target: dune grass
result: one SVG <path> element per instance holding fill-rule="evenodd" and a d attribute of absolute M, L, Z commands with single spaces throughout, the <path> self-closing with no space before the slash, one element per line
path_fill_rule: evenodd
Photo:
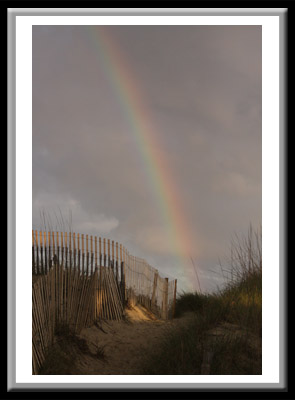
<path fill-rule="evenodd" d="M 231 256 L 227 267 L 230 272 L 230 276 L 225 287 L 212 294 L 196 293 L 184 293 L 177 298 L 175 312 L 175 318 L 180 318 L 186 313 L 191 313 L 193 317 L 185 328 L 174 329 L 167 333 L 161 345 L 156 349 L 151 349 L 143 361 L 142 374 L 167 374 L 171 375 L 208 374 L 222 375 L 237 374 L 249 375 L 262 373 L 261 343 L 262 333 L 262 280 L 261 231 L 254 232 L 251 226 L 247 237 L 240 239 L 236 237 L 232 245 Z"/>

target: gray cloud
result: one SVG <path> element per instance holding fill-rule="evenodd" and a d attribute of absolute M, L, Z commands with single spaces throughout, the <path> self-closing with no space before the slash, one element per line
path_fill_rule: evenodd
<path fill-rule="evenodd" d="M 232 233 L 245 231 L 250 221 L 255 225 L 261 222 L 261 82 L 261 26 L 115 26 L 104 28 L 124 57 L 130 75 L 145 104 L 145 110 L 153 126 L 156 140 L 169 164 L 169 170 L 183 206 L 183 216 L 190 227 L 192 240 L 195 245 L 195 257 L 204 287 L 209 290 L 221 277 L 209 272 L 227 249 Z M 194 278 L 189 259 L 185 265 L 178 265 L 167 240 L 167 226 L 160 211 L 154 187 L 149 183 L 146 167 L 132 134 L 129 117 L 104 65 L 105 59 L 89 34 L 88 28 L 77 26 L 33 26 L 33 226 L 38 228 L 40 224 L 40 209 L 46 209 L 53 216 L 61 210 L 65 216 L 72 210 L 74 229 L 83 233 L 104 235 L 121 242 L 135 255 L 146 258 L 148 262 L 171 276 L 176 275 L 186 288 Z"/>

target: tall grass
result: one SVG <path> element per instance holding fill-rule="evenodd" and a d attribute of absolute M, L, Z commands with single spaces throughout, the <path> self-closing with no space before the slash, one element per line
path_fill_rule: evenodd
<path fill-rule="evenodd" d="M 43 208 L 39 208 L 39 213 L 40 223 L 39 221 L 40 226 L 39 227 L 40 231 L 52 231 L 73 232 L 72 210 L 70 208 L 68 211 L 68 217 L 65 216 L 59 206 L 57 212 L 54 208 L 53 210 L 54 218 L 52 216 L 48 211 Z M 55 226 L 53 222 L 53 221 L 55 221 Z"/>
<path fill-rule="evenodd" d="M 204 362 L 210 363 L 210 374 L 261 374 L 261 347 L 262 325 L 262 256 L 261 245 L 262 241 L 261 228 L 255 231 L 250 226 L 247 236 L 243 237 L 235 236 L 232 242 L 230 254 L 226 268 L 221 265 L 223 275 L 227 272 L 227 280 L 224 287 L 212 294 L 196 293 L 184 293 L 177 298 L 175 312 L 175 317 L 179 318 L 189 312 L 193 317 L 185 328 L 170 330 L 165 337 L 161 346 L 151 352 L 144 360 L 142 374 L 198 374 L 205 373 L 202 369 Z"/>

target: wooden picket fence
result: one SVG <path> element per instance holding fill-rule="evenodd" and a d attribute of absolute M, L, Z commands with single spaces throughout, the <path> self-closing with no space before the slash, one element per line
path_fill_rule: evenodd
<path fill-rule="evenodd" d="M 99 267 L 99 276 L 101 276 L 105 286 L 110 278 L 104 278 L 101 272 L 103 267 L 107 270 L 110 269 L 115 280 L 117 288 L 116 291 L 122 291 L 124 286 L 124 292 L 121 297 L 123 303 L 129 302 L 134 304 L 138 303 L 142 304 L 162 318 L 168 318 L 173 311 L 176 295 L 176 290 L 177 280 L 169 280 L 163 277 L 159 274 L 158 270 L 150 266 L 144 259 L 136 257 L 130 254 L 125 247 L 109 239 L 93 236 L 70 232 L 56 232 L 36 231 L 32 230 L 32 268 L 33 276 L 38 275 L 46 275 L 51 268 L 55 265 L 62 265 L 65 270 L 74 270 L 82 276 L 89 276 L 94 273 L 95 267 Z M 106 311 L 101 316 L 107 319 Z"/>
<path fill-rule="evenodd" d="M 33 375 L 38 372 L 45 358 L 47 349 L 53 342 L 56 330 L 66 326 L 70 332 L 79 334 L 83 328 L 92 326 L 97 321 L 101 318 L 118 320 L 122 318 L 123 310 L 122 292 L 118 286 L 112 270 L 104 267 L 96 267 L 93 273 L 89 275 L 81 275 L 77 269 L 64 268 L 57 264 L 50 268 L 48 273 L 39 277 L 33 285 L 32 292 L 32 329 Z"/>
<path fill-rule="evenodd" d="M 96 315 L 94 296 L 97 283 L 97 269 L 92 276 L 88 277 L 77 274 L 77 271 L 64 270 L 61 265 L 56 265 L 49 270 L 48 274 L 42 276 L 33 284 L 32 297 L 32 352 L 33 374 L 37 374 L 45 358 L 47 349 L 53 342 L 56 329 L 63 326 L 67 326 L 73 332 L 79 333 L 83 327 L 92 325 Z"/>
<path fill-rule="evenodd" d="M 161 277 L 158 271 L 149 265 L 145 260 L 131 255 L 122 245 L 108 239 L 69 232 L 54 232 L 32 231 L 32 270 L 33 276 L 32 299 L 32 310 L 33 374 L 37 374 L 46 356 L 46 349 L 52 344 L 57 327 L 64 325 L 76 333 L 102 319 L 113 320 L 120 320 L 123 316 L 126 304 L 132 305 L 141 304 L 161 318 L 166 319 L 174 317 L 177 285 L 177 280 L 170 281 L 166 278 Z"/>

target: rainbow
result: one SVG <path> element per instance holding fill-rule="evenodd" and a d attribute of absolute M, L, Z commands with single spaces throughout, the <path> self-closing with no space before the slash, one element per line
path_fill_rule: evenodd
<path fill-rule="evenodd" d="M 159 213 L 164 222 L 166 228 L 171 250 L 177 259 L 176 264 L 176 268 L 182 268 L 186 265 L 191 254 L 195 252 L 192 241 L 192 236 L 185 217 L 179 196 L 179 192 L 175 186 L 165 155 L 161 150 L 157 136 L 157 130 L 153 125 L 151 116 L 148 108 L 144 102 L 144 97 L 135 78 L 131 68 L 122 52 L 108 31 L 107 27 L 101 26 L 88 26 L 87 29 L 91 37 L 93 44 L 100 56 L 100 63 L 103 62 L 103 69 L 120 103 L 122 110 L 130 125 L 133 137 L 143 163 L 149 185 L 152 190 Z"/>

